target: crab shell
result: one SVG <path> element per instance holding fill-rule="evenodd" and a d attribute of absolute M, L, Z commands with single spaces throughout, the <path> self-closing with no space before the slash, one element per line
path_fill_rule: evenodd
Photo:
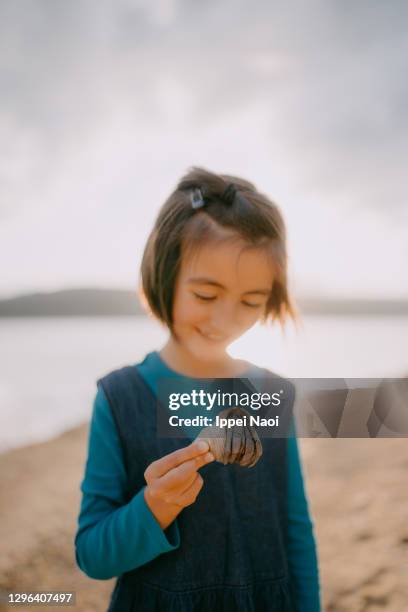
<path fill-rule="evenodd" d="M 231 428 L 219 427 L 214 425 L 201 430 L 196 439 L 204 440 L 208 443 L 209 449 L 213 454 L 216 460 L 226 465 L 235 463 L 245 467 L 250 467 L 254 466 L 262 455 L 262 445 L 255 428 L 247 425 L 245 426 L 235 425 Z M 230 408 L 219 413 L 219 418 L 233 418 L 234 420 L 245 416 L 249 416 L 247 412 L 240 408 Z"/>

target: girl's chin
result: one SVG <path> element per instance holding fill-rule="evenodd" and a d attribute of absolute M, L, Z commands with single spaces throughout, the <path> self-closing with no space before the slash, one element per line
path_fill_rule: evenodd
<path fill-rule="evenodd" d="M 204 361 L 209 361 L 214 360 L 215 357 L 221 356 L 226 353 L 226 348 L 224 343 L 211 341 L 204 338 L 197 332 L 194 338 L 190 338 L 188 345 L 189 352 L 193 354 L 197 358 Z"/>

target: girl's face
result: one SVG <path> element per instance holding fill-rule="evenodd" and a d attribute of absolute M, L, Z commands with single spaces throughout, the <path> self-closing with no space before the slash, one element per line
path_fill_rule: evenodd
<path fill-rule="evenodd" d="M 256 323 L 263 313 L 272 289 L 273 275 L 271 263 L 264 250 L 255 247 L 242 249 L 248 245 L 241 241 L 233 243 L 229 242 L 202 245 L 193 256 L 184 256 L 176 284 L 173 311 L 173 322 L 174 330 L 182 346 L 197 359 L 210 360 L 224 355 L 228 346 Z"/>

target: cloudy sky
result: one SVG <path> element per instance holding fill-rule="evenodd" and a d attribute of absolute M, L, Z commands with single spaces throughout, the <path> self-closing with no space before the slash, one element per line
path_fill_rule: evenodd
<path fill-rule="evenodd" d="M 155 0 L 79 0 L 73 3 L 62 0 L 0 0 L 0 257 L 2 262 L 0 297 L 31 291 L 93 286 L 132 288 L 137 284 L 139 263 L 144 243 L 159 206 L 187 168 L 193 165 L 247 177 L 280 205 L 288 225 L 292 285 L 298 294 L 351 297 L 408 298 L 408 183 L 406 176 L 408 145 L 408 4 L 404 1 L 363 0 L 350 3 L 339 0 L 310 0 L 306 2 Z"/>

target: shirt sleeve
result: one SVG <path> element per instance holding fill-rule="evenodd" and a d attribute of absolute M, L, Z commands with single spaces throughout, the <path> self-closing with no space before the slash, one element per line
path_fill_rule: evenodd
<path fill-rule="evenodd" d="M 98 388 L 94 403 L 88 441 L 88 454 L 83 480 L 81 484 L 82 498 L 75 541 L 75 550 L 77 565 L 91 578 L 106 580 L 134 569 L 162 554 L 178 548 L 180 544 L 180 536 L 176 518 L 164 531 L 146 503 L 144 496 L 144 487 L 126 504 L 125 497 L 127 476 L 124 465 L 122 448 L 107 398 L 102 389 Z"/>
<path fill-rule="evenodd" d="M 309 514 L 307 500 L 304 489 L 303 478 L 296 435 L 288 437 L 288 546 L 289 568 L 294 583 L 297 608 L 298 612 L 320 612 L 320 592 L 317 554 L 312 521 Z"/>

